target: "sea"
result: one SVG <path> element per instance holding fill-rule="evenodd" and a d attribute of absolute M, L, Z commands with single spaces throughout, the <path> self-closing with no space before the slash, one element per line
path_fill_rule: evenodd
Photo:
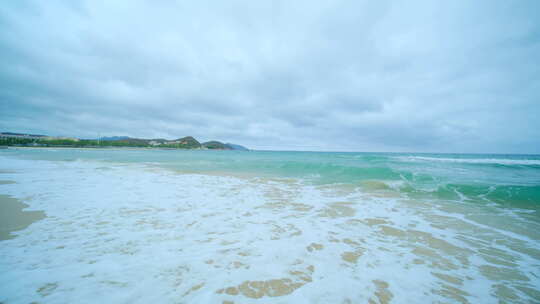
<path fill-rule="evenodd" d="M 540 155 L 377 153 L 244 151 L 214 151 L 126 149 L 10 148 L 0 150 L 0 193 L 28 205 L 24 212 L 41 211 L 46 215 L 23 229 L 11 231 L 12 238 L 0 241 L 0 303 L 400 303 L 540 303 Z"/>

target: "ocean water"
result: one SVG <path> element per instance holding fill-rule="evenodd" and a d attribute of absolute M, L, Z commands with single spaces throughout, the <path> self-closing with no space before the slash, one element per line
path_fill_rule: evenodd
<path fill-rule="evenodd" d="M 13 233 L 14 238 L 0 241 L 0 303 L 396 303 L 540 303 L 540 155 L 501 155 L 205 151 L 102 149 L 9 149 L 0 151 L 0 194 L 16 198 L 30 206 L 27 210 L 43 210 L 47 217 Z"/>

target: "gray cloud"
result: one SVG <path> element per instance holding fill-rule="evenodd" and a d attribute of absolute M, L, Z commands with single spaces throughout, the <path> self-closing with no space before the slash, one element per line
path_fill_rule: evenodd
<path fill-rule="evenodd" d="M 540 22 L 535 15 L 540 9 L 537 1 L 508 2 L 504 1 L 294 1 L 230 1 L 219 3 L 208 1 L 36 1 L 9 1 L 0 6 L 0 130 L 87 137 L 94 137 L 98 134 L 175 138 L 190 134 L 202 140 L 217 139 L 263 149 L 387 151 L 503 152 L 540 153 L 540 57 Z"/>

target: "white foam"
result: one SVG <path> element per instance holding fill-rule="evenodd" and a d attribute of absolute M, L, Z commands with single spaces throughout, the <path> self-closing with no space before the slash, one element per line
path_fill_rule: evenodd
<path fill-rule="evenodd" d="M 430 216 L 443 215 L 454 221 L 463 220 L 462 215 L 442 212 L 437 207 L 383 196 L 377 197 L 357 191 L 337 191 L 329 187 L 317 187 L 290 180 L 244 179 L 222 176 L 179 174 L 153 167 L 149 164 L 125 165 L 86 161 L 68 162 L 37 161 L 0 157 L 1 170 L 15 172 L 1 174 L 0 179 L 18 182 L 0 186 L 0 192 L 25 200 L 31 209 L 45 210 L 48 217 L 17 233 L 18 238 L 0 242 L 0 302 L 15 303 L 117 302 L 126 303 L 220 303 L 225 300 L 237 303 L 269 302 L 284 303 L 365 303 L 370 299 L 377 299 L 378 288 L 386 283 L 393 297 L 392 303 L 437 302 L 453 301 L 443 293 L 445 284 L 462 290 L 464 299 L 476 303 L 497 303 L 493 287 L 501 282 L 484 277 L 480 270 L 483 265 L 494 265 L 477 255 L 479 249 L 489 249 L 493 244 L 471 246 L 462 238 L 470 232 L 434 226 L 441 223 Z M 219 293 L 220 289 L 238 286 L 247 281 L 270 281 L 284 278 L 303 285 L 286 295 L 255 300 L 242 295 Z M 516 253 L 497 243 L 498 248 L 515 258 L 515 271 L 530 281 L 511 281 L 514 286 L 538 287 L 540 274 L 535 259 Z M 494 238 L 513 240 L 512 236 L 486 226 L 475 225 L 481 232 Z M 429 236 L 448 243 L 451 249 L 431 248 Z M 463 285 L 452 285 L 433 273 L 450 275 L 463 281 Z M 425 248 L 435 253 L 434 257 L 418 256 L 414 248 Z M 359 255 L 355 263 L 341 259 L 346 252 Z M 538 248 L 538 240 L 520 239 L 522 243 Z M 386 220 L 384 224 L 368 224 L 365 219 Z M 453 267 L 436 266 L 449 262 Z M 415 259 L 423 259 L 423 264 L 414 263 Z M 519 295 L 524 301 L 531 300 L 525 295 Z M 309 280 L 293 273 L 303 273 Z M 313 242 L 324 247 L 313 247 Z"/>
<path fill-rule="evenodd" d="M 411 156 L 399 156 L 398 159 L 406 161 L 421 161 L 450 162 L 457 163 L 480 164 L 491 164 L 514 165 L 540 165 L 540 160 L 536 159 L 515 159 L 493 158 L 451 158 L 433 157 Z"/>

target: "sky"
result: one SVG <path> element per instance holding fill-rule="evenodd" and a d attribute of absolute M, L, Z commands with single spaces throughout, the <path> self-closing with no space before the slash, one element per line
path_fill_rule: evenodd
<path fill-rule="evenodd" d="M 540 153 L 540 1 L 314 1 L 168 1 L 50 0 L 33 1 L 2 1 L 0 8 L 0 131 L 23 132 L 84 138 L 113 135 L 146 138 L 177 138 L 190 135 L 202 141 L 215 140 L 240 144 L 253 149 L 276 150 L 349 151 Z"/>

